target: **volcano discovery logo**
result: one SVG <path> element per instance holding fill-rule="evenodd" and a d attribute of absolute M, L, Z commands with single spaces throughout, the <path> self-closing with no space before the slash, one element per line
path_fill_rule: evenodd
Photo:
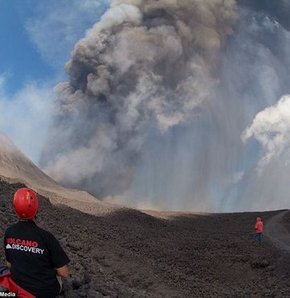
<path fill-rule="evenodd" d="M 44 252 L 44 249 L 39 248 L 38 246 L 39 246 L 38 242 L 29 240 L 18 239 L 12 238 L 8 238 L 7 237 L 6 242 L 7 243 L 5 247 L 8 250 L 12 249 L 13 250 L 18 250 L 35 254 L 41 254 L 41 256 Z"/>

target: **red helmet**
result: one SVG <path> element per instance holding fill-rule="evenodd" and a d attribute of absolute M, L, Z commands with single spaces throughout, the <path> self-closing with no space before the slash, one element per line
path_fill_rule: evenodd
<path fill-rule="evenodd" d="M 29 219 L 27 220 L 33 219 L 36 215 L 38 211 L 38 205 L 39 207 L 38 201 L 38 197 L 36 192 L 28 188 L 21 188 L 16 191 L 14 195 L 13 204 L 15 211 L 20 218 L 23 219 Z"/>

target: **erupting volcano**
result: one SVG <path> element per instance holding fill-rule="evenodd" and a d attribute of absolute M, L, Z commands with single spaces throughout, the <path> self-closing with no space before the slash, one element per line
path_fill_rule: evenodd
<path fill-rule="evenodd" d="M 53 120 L 47 141 L 42 152 L 41 167 L 56 180 L 64 185 L 84 189 L 101 199 L 108 199 L 136 206 L 174 210 L 222 211 L 281 208 L 285 207 L 289 184 L 285 174 L 289 172 L 289 123 L 286 112 L 282 116 L 279 106 L 284 105 L 287 110 L 287 97 L 278 99 L 289 92 L 290 66 L 289 52 L 290 46 L 289 20 L 286 13 L 290 11 L 290 4 L 286 1 L 239 1 L 229 0 L 203 1 L 191 0 L 183 1 L 119 0 L 111 2 L 111 6 L 102 17 L 75 46 L 70 59 L 66 65 L 68 81 L 58 84 L 56 88 L 57 98 Z M 273 120 L 264 117 L 270 110 Z M 274 194 L 273 185 L 279 185 Z M 276 117 L 281 128 L 276 127 Z"/>

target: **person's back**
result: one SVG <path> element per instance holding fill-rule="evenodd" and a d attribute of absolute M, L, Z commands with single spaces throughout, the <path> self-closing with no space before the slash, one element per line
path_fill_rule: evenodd
<path fill-rule="evenodd" d="M 19 222 L 11 226 L 6 230 L 4 240 L 4 245 L 7 263 L 10 268 L 12 278 L 18 285 L 37 297 L 48 298 L 54 297 L 58 295 L 60 291 L 60 285 L 57 279 L 56 274 L 67 277 L 68 273 L 68 269 L 66 265 L 69 263 L 69 259 L 54 236 L 49 232 L 38 227 L 33 220 L 36 214 L 34 211 L 28 216 L 22 212 L 22 203 L 26 204 L 24 199 L 17 207 L 14 200 L 14 207 L 20 218 Z M 37 203 L 36 212 L 38 208 L 38 200 Z"/>
<path fill-rule="evenodd" d="M 38 297 L 55 297 L 60 291 L 60 286 L 57 280 L 55 267 L 56 269 L 65 265 L 69 262 L 68 258 L 64 255 L 62 250 L 57 241 L 52 234 L 36 226 L 36 224 L 32 221 L 20 221 L 8 228 L 5 234 L 5 247 L 7 260 L 11 265 L 10 269 L 12 278 L 17 284 Z"/>

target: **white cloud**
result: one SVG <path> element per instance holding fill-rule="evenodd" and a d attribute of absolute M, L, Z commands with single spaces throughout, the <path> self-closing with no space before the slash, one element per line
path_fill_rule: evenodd
<path fill-rule="evenodd" d="M 62 67 L 74 45 L 81 37 L 83 37 L 87 29 L 91 27 L 100 17 L 104 12 L 108 4 L 108 0 L 69 0 L 52 0 L 50 1 L 35 1 L 35 16 L 28 21 L 26 27 L 31 39 L 36 46 L 42 57 L 50 64 L 57 67 Z"/>
<path fill-rule="evenodd" d="M 46 132 L 49 124 L 51 112 L 53 95 L 51 87 L 46 85 L 38 85 L 32 82 L 28 84 L 11 97 L 5 94 L 5 85 L 6 79 L 5 75 L 0 75 L 0 130 L 9 136 L 18 147 L 31 159 L 36 163 L 37 163 L 42 145 L 46 138 Z"/>
<path fill-rule="evenodd" d="M 242 135 L 242 139 L 244 142 L 253 137 L 261 144 L 264 150 L 264 155 L 259 162 L 258 167 L 259 170 L 263 170 L 265 166 L 269 164 L 270 162 L 288 151 L 290 144 L 290 95 L 284 95 L 275 105 L 268 107 L 256 115 L 251 125 L 244 131 Z"/>
<path fill-rule="evenodd" d="M 33 7 L 33 12 L 26 23 L 26 29 L 30 38 L 45 61 L 56 68 L 59 76 L 67 59 L 69 54 L 72 50 L 74 45 L 85 33 L 88 28 L 98 20 L 105 10 L 108 5 L 108 0 L 59 0 L 43 1 L 33 0 L 28 3 Z M 56 78 L 51 78 L 50 82 L 44 82 L 40 80 L 39 82 L 29 82 L 21 89 L 12 95 L 8 95 L 5 89 L 9 82 L 10 74 L 0 74 L 0 130 L 7 134 L 20 149 L 37 164 L 43 143 L 46 141 L 46 133 L 50 120 L 54 97 L 53 86 Z"/>

